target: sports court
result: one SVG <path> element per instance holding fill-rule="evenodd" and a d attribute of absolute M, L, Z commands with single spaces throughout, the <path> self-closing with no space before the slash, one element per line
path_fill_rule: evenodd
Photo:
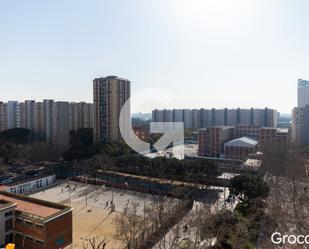
<path fill-rule="evenodd" d="M 69 181 L 30 196 L 33 197 L 63 204 L 70 205 L 74 208 L 73 213 L 73 249 L 82 249 L 84 240 L 96 237 L 100 239 L 106 238 L 107 242 L 107 249 L 121 249 L 124 247 L 119 239 L 116 235 L 114 220 L 117 215 L 124 210 L 128 203 L 132 202 L 136 202 L 140 203 L 140 207 L 138 211 L 140 216 L 144 216 L 144 206 L 149 205 L 154 197 L 152 195 L 143 193 L 120 189 L 111 188 L 102 186 L 89 185 L 77 182 Z M 115 212 L 111 212 L 111 201 L 115 206 Z"/>

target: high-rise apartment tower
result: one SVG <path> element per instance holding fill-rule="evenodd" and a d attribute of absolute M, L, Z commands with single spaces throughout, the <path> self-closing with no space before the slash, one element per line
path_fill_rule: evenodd
<path fill-rule="evenodd" d="M 122 139 L 119 128 L 119 121 L 120 113 L 125 103 L 130 97 L 130 81 L 126 79 L 119 78 L 115 76 L 109 76 L 102 78 L 97 78 L 93 80 L 94 111 L 94 142 L 100 142 L 107 143 L 119 141 Z M 130 111 L 130 107 L 127 107 L 125 111 L 129 115 Z"/>

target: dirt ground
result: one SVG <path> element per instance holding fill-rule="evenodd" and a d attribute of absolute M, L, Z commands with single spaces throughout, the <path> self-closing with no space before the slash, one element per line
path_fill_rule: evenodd
<path fill-rule="evenodd" d="M 139 210 L 139 214 L 143 216 L 144 208 L 143 210 L 144 205 L 150 204 L 152 199 L 152 195 L 131 191 L 118 189 L 108 188 L 101 186 L 88 185 L 75 182 L 66 182 L 51 188 L 32 195 L 31 197 L 51 201 L 68 205 L 73 207 L 73 244 L 67 248 L 82 249 L 86 239 L 90 239 L 94 237 L 100 239 L 107 239 L 107 244 L 106 249 L 122 249 L 124 246 L 121 241 L 117 238 L 114 221 L 115 217 L 123 211 L 128 202 L 137 202 L 141 203 Z M 115 205 L 115 212 L 110 212 L 110 203 L 112 200 Z"/>

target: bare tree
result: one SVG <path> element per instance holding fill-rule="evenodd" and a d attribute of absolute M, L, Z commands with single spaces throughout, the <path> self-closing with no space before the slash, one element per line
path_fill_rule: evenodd
<path fill-rule="evenodd" d="M 117 216 L 115 220 L 117 234 L 128 249 L 135 249 L 139 248 L 137 247 L 140 236 L 142 236 L 144 231 L 145 231 L 147 224 L 146 219 L 145 219 L 139 215 L 139 206 L 140 206 L 138 202 L 131 202 L 133 203 L 128 203 L 128 205 L 124 208 L 124 212 Z"/>
<path fill-rule="evenodd" d="M 107 243 L 106 239 L 101 239 L 93 237 L 93 238 L 85 240 L 87 241 L 83 243 L 83 249 L 105 249 L 107 244 Z"/>
<path fill-rule="evenodd" d="M 279 230 L 285 232 L 294 230 L 295 233 L 301 233 L 308 230 L 308 215 L 309 205 L 308 194 L 306 196 L 304 182 L 308 181 L 306 178 L 306 169 L 305 169 L 307 157 L 306 153 L 304 152 L 304 148 L 291 144 L 287 147 L 277 146 L 273 144 L 264 145 L 262 149 L 263 153 L 263 169 L 269 184 L 271 191 L 270 197 L 268 203 L 269 208 L 272 217 L 278 222 Z"/>
<path fill-rule="evenodd" d="M 169 199 L 165 197 L 161 196 L 153 196 L 153 199 L 150 205 L 147 206 L 146 210 L 146 214 L 148 219 L 150 223 L 154 225 L 155 229 L 159 229 L 163 227 L 167 228 L 168 226 L 169 219 L 172 217 L 177 220 L 177 216 L 181 214 L 175 212 L 176 203 L 175 200 Z M 170 229 L 169 229 L 166 235 L 158 242 L 154 241 L 156 244 L 155 248 L 162 249 L 170 249 L 175 248 L 179 246 L 180 240 L 182 233 L 182 225 L 178 223 Z"/>

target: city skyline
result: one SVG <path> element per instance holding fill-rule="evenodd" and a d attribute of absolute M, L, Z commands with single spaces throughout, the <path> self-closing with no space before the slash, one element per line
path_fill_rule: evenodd
<path fill-rule="evenodd" d="M 282 113 L 289 113 L 297 103 L 296 98 L 297 94 L 296 87 L 298 78 L 309 79 L 309 53 L 306 49 L 306 45 L 309 41 L 309 35 L 304 32 L 309 24 L 306 10 L 309 3 L 303 0 L 291 1 L 236 0 L 231 3 L 227 1 L 197 0 L 142 1 L 138 0 L 126 1 L 93 1 L 87 2 L 63 1 L 54 1 L 47 3 L 9 1 L 0 3 L 0 34 L 2 38 L 0 42 L 0 80 L 2 87 L 0 94 L 0 101 L 35 99 L 50 99 L 92 102 L 92 80 L 101 76 L 112 75 L 127 78 L 132 82 L 132 96 L 135 92 L 154 87 L 169 91 L 175 95 L 175 99 L 167 108 L 262 108 L 266 107 L 273 108 Z M 153 108 L 164 108 L 164 106 L 153 106 L 146 109 L 142 108 L 138 111 L 150 113 Z"/>

